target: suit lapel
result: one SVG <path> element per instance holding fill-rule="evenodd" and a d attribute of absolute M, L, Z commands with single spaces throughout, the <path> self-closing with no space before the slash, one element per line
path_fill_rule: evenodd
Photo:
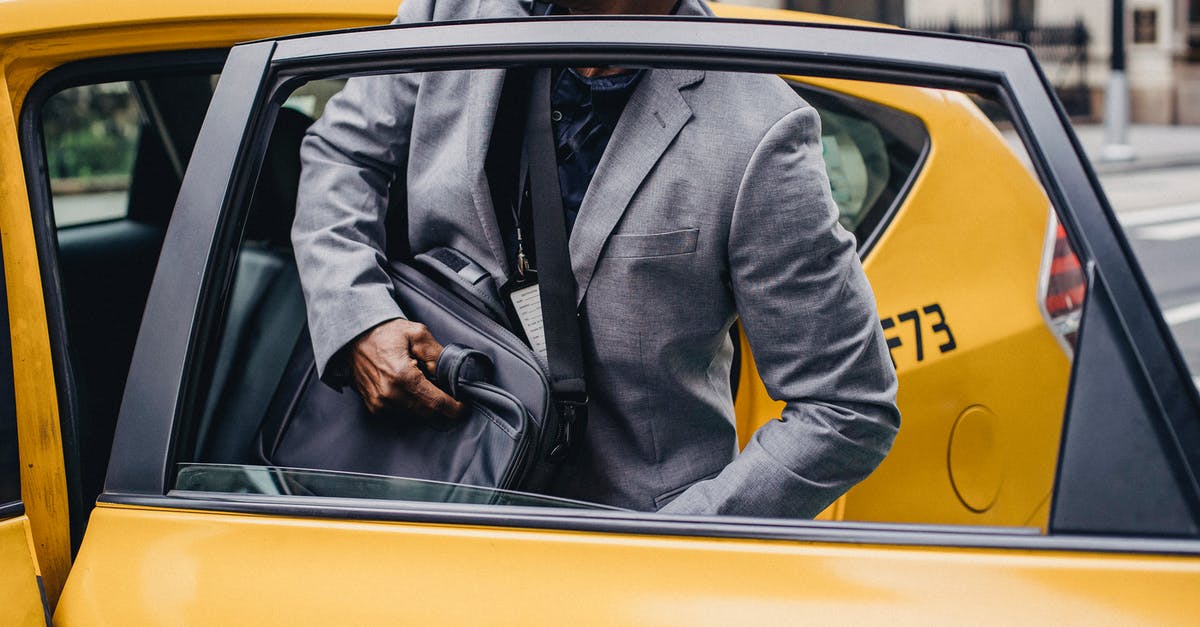
<path fill-rule="evenodd" d="M 577 303 L 581 303 L 604 245 L 641 183 L 691 115 L 691 110 L 678 90 L 702 79 L 703 72 L 680 70 L 653 70 L 644 77 L 626 107 L 584 199 L 569 243 L 573 270 L 577 284 Z M 498 278 L 507 277 L 510 272 L 503 236 L 500 232 L 484 167 L 505 76 L 504 70 L 477 70 L 469 73 L 466 106 L 468 119 L 467 160 L 474 209 L 493 259 L 477 260 Z M 474 16 L 481 19 L 529 16 L 530 0 L 478 0 Z M 683 0 L 676 15 L 712 15 L 707 6 L 697 0 Z"/>
<path fill-rule="evenodd" d="M 692 115 L 692 110 L 678 90 L 703 79 L 703 72 L 686 70 L 651 70 L 640 81 L 624 110 L 584 197 L 569 243 L 573 269 L 577 285 L 577 304 L 582 302 L 604 245 L 646 177 Z"/>

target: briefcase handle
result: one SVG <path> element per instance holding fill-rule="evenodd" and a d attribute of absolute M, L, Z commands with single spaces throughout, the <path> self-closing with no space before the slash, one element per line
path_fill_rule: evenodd
<path fill-rule="evenodd" d="M 462 383 L 490 383 L 494 375 L 494 364 L 486 354 L 459 344 L 452 343 L 445 346 L 437 362 L 434 383 L 455 398 L 460 398 L 460 391 Z"/>

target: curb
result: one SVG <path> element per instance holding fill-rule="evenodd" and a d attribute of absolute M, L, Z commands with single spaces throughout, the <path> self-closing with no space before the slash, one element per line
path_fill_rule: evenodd
<path fill-rule="evenodd" d="M 1088 155 L 1096 174 L 1112 174 L 1133 173 L 1158 169 L 1168 169 L 1200 166 L 1200 154 L 1192 154 L 1150 158 L 1140 158 L 1124 162 L 1105 162 Z"/>

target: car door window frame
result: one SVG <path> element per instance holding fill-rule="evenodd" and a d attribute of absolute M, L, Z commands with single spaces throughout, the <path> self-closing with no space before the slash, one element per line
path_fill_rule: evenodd
<path fill-rule="evenodd" d="M 201 387 L 198 378 L 229 285 L 237 239 L 275 111 L 291 85 L 310 79 L 359 73 L 502 67 L 528 64 L 681 66 L 882 81 L 989 93 L 1008 106 L 1044 187 L 1071 235 L 1073 247 L 1095 276 L 1102 276 L 1129 341 L 1158 368 L 1149 388 L 1162 410 L 1154 419 L 1182 447 L 1167 451 L 1172 469 L 1188 478 L 1200 464 L 1200 434 L 1194 428 L 1200 402 L 1175 347 L 1121 233 L 1061 109 L 1027 47 L 955 37 L 862 28 L 693 20 L 686 28 L 662 29 L 660 19 L 576 19 L 569 30 L 546 19 L 376 28 L 258 42 L 233 49 L 196 149 L 198 167 L 189 168 L 167 238 L 174 254 L 160 262 L 122 406 L 105 501 L 220 510 L 651 533 L 987 546 L 1129 550 L 1130 539 L 1023 536 L 1019 530 L 735 519 L 673 518 L 657 515 L 536 511 L 405 503 L 364 503 L 340 508 L 323 499 L 277 503 L 234 495 L 198 496 L 169 492 L 179 420 L 188 414 Z M 1198 551 L 1198 544 L 1189 540 L 1145 540 L 1144 550 Z M 1183 497 L 1194 507 L 1200 498 L 1194 489 Z M 966 66 L 946 60 L 975 59 Z"/>
<path fill-rule="evenodd" d="M 69 503 L 72 551 L 78 550 L 90 508 L 83 505 L 82 492 L 81 446 L 78 423 L 80 419 L 79 390 L 71 366 L 62 280 L 59 266 L 58 239 L 43 132 L 42 113 L 46 102 L 56 94 L 73 87 L 206 71 L 219 72 L 229 51 L 222 49 L 200 49 L 113 56 L 83 60 L 65 64 L 48 72 L 33 85 L 23 102 L 20 114 L 18 134 L 40 271 L 57 393 Z"/>

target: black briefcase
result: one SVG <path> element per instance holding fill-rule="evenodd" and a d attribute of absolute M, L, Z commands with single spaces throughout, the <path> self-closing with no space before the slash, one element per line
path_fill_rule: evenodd
<path fill-rule="evenodd" d="M 490 276 L 470 260 L 452 249 L 439 249 L 407 263 L 393 264 L 389 269 L 398 303 L 409 319 L 425 324 L 446 349 L 437 365 L 436 384 L 467 405 L 466 415 L 454 421 L 429 422 L 415 416 L 371 414 L 351 387 L 338 391 L 318 380 L 308 334 L 300 340 L 291 359 L 281 387 L 259 432 L 259 453 L 267 465 L 358 472 L 507 489 L 537 490 L 543 487 L 554 469 L 558 418 L 547 377 L 534 352 L 506 327 Z"/>

